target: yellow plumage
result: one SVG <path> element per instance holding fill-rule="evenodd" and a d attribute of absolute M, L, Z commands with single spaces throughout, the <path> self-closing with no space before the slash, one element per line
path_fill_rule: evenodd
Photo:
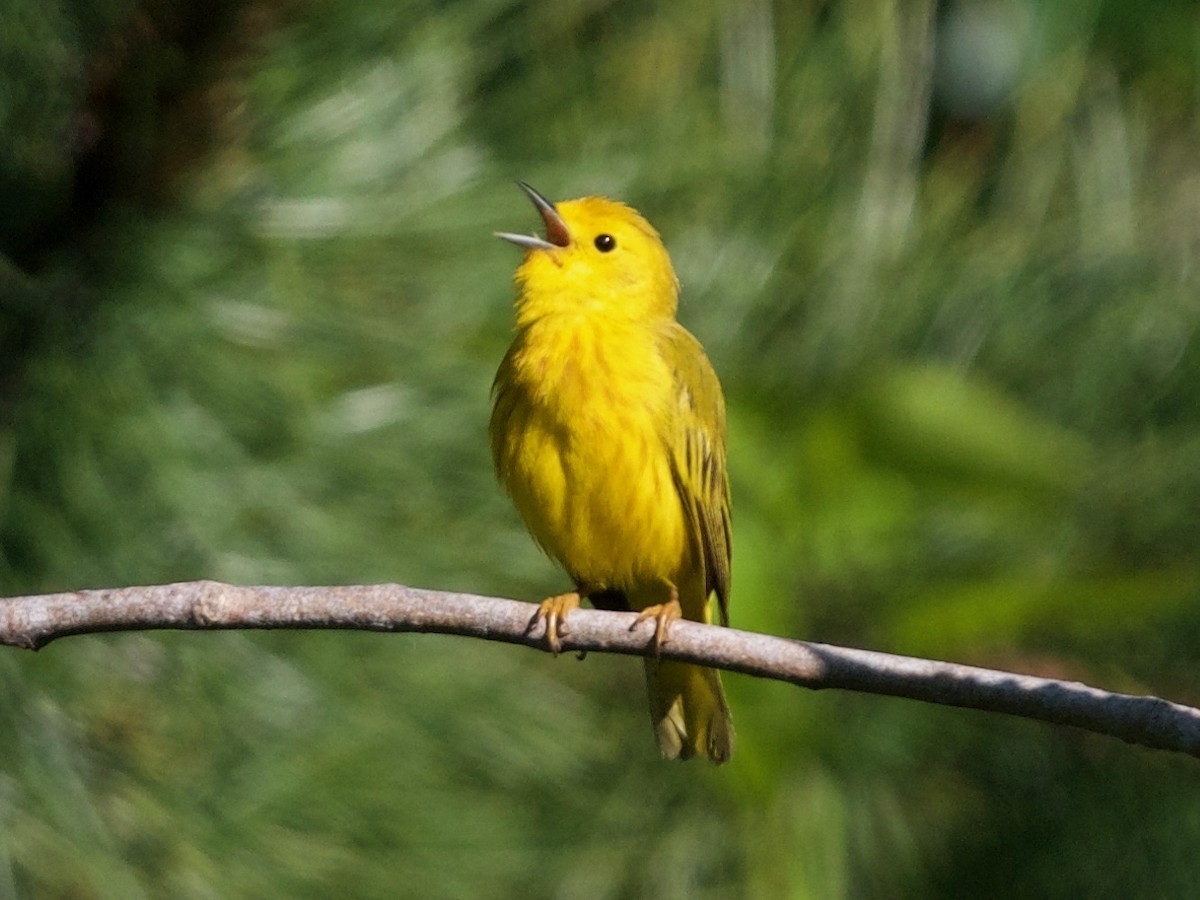
<path fill-rule="evenodd" d="M 719 383 L 698 341 L 675 320 L 678 284 L 666 250 L 654 229 L 632 208 L 597 196 L 553 205 L 522 184 L 545 220 L 547 239 L 508 234 L 499 235 L 528 249 L 517 275 L 517 335 L 496 375 L 490 433 L 495 469 L 536 541 L 573 578 L 578 592 L 547 600 L 541 608 L 551 646 L 557 649 L 559 625 L 581 596 L 602 607 L 635 609 L 657 619 L 660 642 L 674 617 L 710 622 L 710 596 L 715 593 L 724 623 L 729 593 L 730 527 L 725 457 L 724 405 Z M 733 730 L 717 672 L 679 662 L 646 660 L 652 719 L 664 755 L 685 758 L 699 753 L 721 763 L 733 753 Z"/>

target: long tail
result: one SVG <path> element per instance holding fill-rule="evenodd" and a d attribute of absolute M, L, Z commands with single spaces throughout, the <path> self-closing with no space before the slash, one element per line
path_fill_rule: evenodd
<path fill-rule="evenodd" d="M 645 665 L 652 723 L 663 755 L 668 758 L 687 759 L 697 754 L 706 756 L 716 765 L 725 762 L 731 757 L 734 746 L 734 733 L 730 713 L 717 670 L 679 662 L 647 659 Z"/>

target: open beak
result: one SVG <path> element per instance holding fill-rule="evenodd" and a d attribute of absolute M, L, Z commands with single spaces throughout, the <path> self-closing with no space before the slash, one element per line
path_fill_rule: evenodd
<path fill-rule="evenodd" d="M 569 229 L 555 208 L 553 204 L 528 184 L 518 180 L 519 187 L 525 192 L 540 214 L 545 224 L 546 234 L 545 240 L 536 236 L 502 232 L 495 232 L 497 237 L 528 249 L 554 249 L 568 246 L 571 240 Z"/>

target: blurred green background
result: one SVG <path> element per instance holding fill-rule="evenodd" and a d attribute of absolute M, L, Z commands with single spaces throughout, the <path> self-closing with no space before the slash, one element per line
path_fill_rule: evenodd
<path fill-rule="evenodd" d="M 490 232 L 534 229 L 537 219 L 512 182 L 524 178 L 554 199 L 601 192 L 634 203 L 663 233 L 684 285 L 681 318 L 704 342 L 727 388 L 735 528 L 733 624 L 790 636 L 1010 668 L 1200 704 L 1200 12 L 1193 0 L 902 1 L 552 2 L 2 0 L 0 103 L 0 595 L 205 578 L 284 585 L 384 581 L 538 599 L 567 582 L 535 549 L 491 475 L 485 435 L 490 380 L 510 336 L 514 252 Z M 634 661 L 593 655 L 584 662 L 464 639 L 336 633 L 170 634 L 69 638 L 37 654 L 0 651 L 0 897 L 728 898 L 1191 897 L 1200 895 L 1200 770 L 1193 760 L 1015 719 L 727 677 L 740 749 L 725 768 L 658 760 Z"/>

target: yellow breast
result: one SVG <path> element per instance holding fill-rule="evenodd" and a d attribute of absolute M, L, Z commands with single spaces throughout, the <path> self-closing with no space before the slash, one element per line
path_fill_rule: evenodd
<path fill-rule="evenodd" d="M 675 576 L 687 553 L 685 521 L 661 430 L 677 397 L 673 375 L 657 351 L 654 329 L 632 323 L 597 322 L 582 314 L 544 317 L 522 329 L 496 377 L 496 402 L 490 428 L 496 470 L 537 542 L 578 580 L 594 588 L 630 588 Z"/>

